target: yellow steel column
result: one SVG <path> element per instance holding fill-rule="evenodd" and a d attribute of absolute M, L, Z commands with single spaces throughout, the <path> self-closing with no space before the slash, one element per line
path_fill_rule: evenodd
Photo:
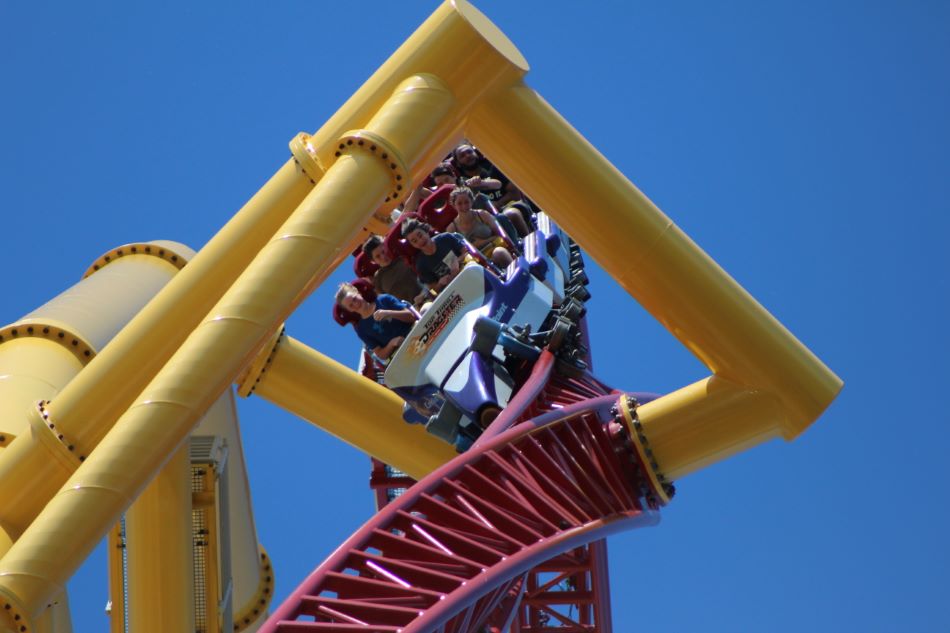
<path fill-rule="evenodd" d="M 781 437 L 784 420 L 784 412 L 779 402 L 770 393 L 748 389 L 722 378 L 712 376 L 638 407 L 633 412 L 640 424 L 641 431 L 658 465 L 657 471 L 669 480 L 677 479 L 771 439 Z"/>
<path fill-rule="evenodd" d="M 0 527 L 22 532 L 78 464 L 77 457 L 88 455 L 117 418 L 130 404 L 194 326 L 207 311 L 311 187 L 310 181 L 298 174 L 292 161 L 287 163 L 160 293 L 153 287 L 148 298 L 154 297 L 89 365 L 56 396 L 56 403 L 44 408 L 45 417 L 35 410 L 26 417 L 35 433 L 22 434 L 0 453 L 0 485 L 17 492 L 18 502 L 0 505 Z M 130 251 L 121 256 L 109 255 L 110 264 L 89 278 L 94 281 L 118 263 L 130 260 Z M 57 444 L 74 447 L 66 454 L 55 456 Z M 101 306 L 91 305 L 88 314 L 93 317 L 100 316 Z M 132 259 L 144 254 L 144 246 Z M 157 256 L 160 247 L 150 254 Z"/>
<path fill-rule="evenodd" d="M 54 606 L 46 611 L 41 617 L 37 619 L 34 633 L 72 633 L 73 629 L 72 624 L 68 598 L 65 591 L 61 596 L 57 597 Z"/>
<path fill-rule="evenodd" d="M 148 633 L 152 631 L 189 631 L 195 628 L 193 563 L 192 559 L 191 474 L 188 443 L 174 453 L 159 473 L 138 497 L 126 513 L 126 538 L 128 559 L 128 620 L 130 633 Z"/>
<path fill-rule="evenodd" d="M 8 531 L 13 539 L 24 529 L 62 482 L 75 470 L 79 462 L 74 450 L 70 452 L 71 438 L 55 428 L 51 428 L 35 417 L 32 427 L 26 421 L 28 411 L 35 410 L 37 401 L 53 398 L 106 344 L 177 272 L 194 251 L 180 244 L 158 241 L 120 246 L 107 252 L 90 267 L 83 280 L 24 317 L 0 330 L 0 436 L 17 439 L 0 452 L 0 483 L 4 491 L 4 503 L 0 504 L 0 531 Z M 19 464 L 26 479 L 11 475 L 10 466 Z M 0 542 L 0 554 L 8 549 Z"/>
<path fill-rule="evenodd" d="M 786 439 L 793 439 L 821 414 L 842 387 L 838 378 L 678 228 L 532 89 L 522 85 L 496 92 L 471 113 L 466 131 L 471 139 L 546 211 L 615 279 L 718 376 L 736 383 L 749 391 L 764 391 L 779 403 L 779 433 Z M 739 428 L 723 426 L 719 432 L 744 437 L 751 431 L 743 425 Z M 759 436 L 768 436 L 776 419 L 763 420 Z M 745 406 L 745 399 L 730 401 Z"/>
<path fill-rule="evenodd" d="M 332 164 L 338 138 L 350 129 L 362 127 L 374 116 L 404 78 L 421 73 L 435 74 L 448 85 L 455 96 L 460 116 L 446 118 L 433 129 L 434 143 L 425 150 L 410 168 L 415 182 L 441 160 L 461 134 L 462 116 L 469 106 L 488 91 L 517 82 L 528 71 L 528 63 L 512 42 L 485 16 L 466 0 L 445 0 L 437 9 L 341 107 L 313 136 L 305 139 L 312 148 L 316 165 Z"/>
<path fill-rule="evenodd" d="M 504 34 L 465 0 L 446 0 L 314 136 L 303 135 L 292 142 L 295 160 L 288 161 L 172 282 L 117 336 L 110 346 L 45 409 L 46 419 L 34 413 L 29 423 L 38 428 L 53 423 L 79 455 L 88 455 L 115 422 L 281 223 L 319 180 L 325 167 L 333 163 L 341 135 L 349 130 L 369 127 L 368 123 L 404 78 L 422 72 L 438 75 L 449 86 L 456 100 L 453 114 L 431 122 L 421 122 L 432 132 L 408 165 L 403 189 L 391 192 L 397 196 L 409 190 L 409 175 L 419 176 L 437 161 L 459 135 L 464 115 L 481 94 L 518 81 L 528 69 L 526 61 Z M 20 490 L 30 502 L 21 506 L 17 522 L 21 529 L 38 511 L 73 466 L 57 471 L 47 453 L 35 443 L 19 442 L 18 451 L 10 451 L 16 440 L 0 453 L 0 484 Z M 339 246 L 334 262 L 343 261 L 359 236 L 358 230 Z"/>
<path fill-rule="evenodd" d="M 410 425 L 401 419 L 403 400 L 390 390 L 369 380 L 347 367 L 290 337 L 282 337 L 267 360 L 266 371 L 246 375 L 239 393 L 248 396 L 251 392 L 299 416 L 349 444 L 417 479 L 421 478 L 457 455 L 453 447 L 427 433 L 421 425 Z"/>
<path fill-rule="evenodd" d="M 52 397 L 81 370 L 85 363 L 57 340 L 41 338 L 16 338 L 0 343 L 0 437 L 0 456 L 6 450 L 4 446 L 11 445 L 15 438 L 28 432 L 29 427 L 25 419 L 25 413 L 39 401 Z"/>
<path fill-rule="evenodd" d="M 438 78 L 416 76 L 406 80 L 365 129 L 348 133 L 340 140 L 340 156 L 312 191 L 122 417 L 115 426 L 0 561 L 0 597 L 12 606 L 0 616 L 12 628 L 15 616 L 28 621 L 39 614 L 114 522 L 178 447 L 213 401 L 226 389 L 273 330 L 324 276 L 339 251 L 339 245 L 348 243 L 386 196 L 395 194 L 406 174 L 405 163 L 414 164 L 429 146 L 432 130 L 440 124 L 453 107 L 453 95 Z"/>
<path fill-rule="evenodd" d="M 49 415 L 84 455 L 89 453 L 109 429 L 112 422 L 124 411 L 193 328 L 221 296 L 311 188 L 310 181 L 298 173 L 292 161 L 288 161 L 240 211 L 213 237 L 189 263 L 111 342 L 107 350 L 93 361 L 82 375 L 59 394 L 48 410 Z"/>

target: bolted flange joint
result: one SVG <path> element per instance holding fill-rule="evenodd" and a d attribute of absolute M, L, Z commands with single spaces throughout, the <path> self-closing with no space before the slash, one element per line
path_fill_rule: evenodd
<path fill-rule="evenodd" d="M 120 258 L 131 255 L 146 255 L 155 257 L 165 260 L 180 270 L 185 266 L 189 258 L 182 253 L 176 251 L 164 243 L 139 242 L 122 245 L 105 253 L 89 266 L 82 276 L 83 280 L 104 267 Z"/>
<path fill-rule="evenodd" d="M 248 367 L 238 378 L 237 392 L 240 397 L 247 398 L 253 393 L 271 364 L 281 343 L 285 338 L 285 327 L 282 327 L 274 333 L 265 345 L 261 349 L 253 361 Z"/>
<path fill-rule="evenodd" d="M 263 546 L 258 543 L 260 561 L 259 572 L 259 582 L 256 592 L 243 607 L 234 614 L 233 631 L 238 632 L 244 630 L 268 611 L 269 605 L 273 597 L 274 576 L 270 560 Z"/>
<path fill-rule="evenodd" d="M 26 610 L 18 600 L 5 589 L 0 588 L 0 630 L 6 630 L 18 633 L 28 633 L 34 630 L 31 625 Z"/>
<path fill-rule="evenodd" d="M 45 338 L 64 347 L 72 353 L 84 367 L 97 353 L 90 343 L 79 334 L 65 328 L 60 324 L 28 319 L 0 328 L 0 344 L 18 339 L 34 337 L 39 338 Z"/>
<path fill-rule="evenodd" d="M 647 477 L 651 491 L 661 506 L 668 504 L 675 493 L 673 482 L 668 480 L 662 472 L 650 446 L 648 438 L 643 432 L 642 426 L 635 410 L 639 405 L 636 399 L 630 396 L 622 395 L 619 399 L 616 408 L 625 427 L 629 438 L 636 451 L 638 459 Z"/>
<path fill-rule="evenodd" d="M 31 423 L 35 428 L 41 424 L 46 433 L 40 431 L 42 440 L 46 443 L 55 447 L 55 454 L 74 471 L 85 460 L 87 456 L 84 451 L 80 450 L 70 438 L 66 436 L 51 417 L 49 409 L 49 401 L 42 400 L 37 403 L 35 415 L 30 416 Z"/>
<path fill-rule="evenodd" d="M 299 133 L 290 141 L 289 146 L 296 165 L 303 173 L 307 177 L 311 184 L 315 185 L 322 177 L 326 170 L 317 156 L 317 152 L 312 142 L 312 136 L 304 132 Z"/>
<path fill-rule="evenodd" d="M 356 151 L 362 151 L 375 157 L 385 166 L 386 170 L 390 172 L 392 187 L 385 200 L 386 203 L 397 202 L 407 194 L 410 181 L 409 172 L 399 154 L 389 142 L 380 135 L 368 130 L 363 129 L 348 131 L 340 137 L 335 152 L 336 157 Z"/>

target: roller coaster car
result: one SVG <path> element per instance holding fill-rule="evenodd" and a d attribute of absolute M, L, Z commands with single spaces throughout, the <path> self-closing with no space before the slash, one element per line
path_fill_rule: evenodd
<path fill-rule="evenodd" d="M 523 381 L 544 346 L 555 348 L 566 343 L 574 323 L 583 315 L 586 283 L 579 254 L 572 254 L 569 238 L 547 217 L 539 213 L 537 229 L 525 239 L 524 254 L 514 260 L 501 277 L 476 264 L 467 265 L 442 292 L 413 328 L 389 364 L 384 377 L 385 383 L 428 419 L 427 430 L 448 441 L 455 442 L 460 432 L 474 439 L 508 403 Z"/>

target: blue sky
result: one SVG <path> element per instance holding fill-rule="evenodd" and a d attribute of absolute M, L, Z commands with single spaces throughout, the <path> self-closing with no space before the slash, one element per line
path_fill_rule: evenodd
<path fill-rule="evenodd" d="M 843 393 L 820 420 L 793 444 L 776 441 L 683 479 L 659 526 L 614 537 L 609 543 L 615 631 L 946 631 L 950 620 L 943 602 L 950 589 L 950 499 L 945 461 L 950 422 L 941 393 L 948 381 L 948 181 L 950 177 L 950 5 L 944 2 L 612 2 L 600 3 L 478 1 L 477 5 L 512 38 L 533 66 L 527 81 L 754 296 L 846 381 Z M 298 131 L 315 131 L 436 6 L 436 2 L 238 3 L 2 3 L 0 10 L 0 66 L 2 73 L 0 168 L 0 266 L 6 271 L 0 320 L 10 323 L 77 281 L 90 262 L 109 248 L 132 241 L 169 238 L 200 248 L 288 157 L 287 143 Z M 367 458 L 265 402 L 253 399 L 239 403 L 260 538 L 275 562 L 279 600 L 372 513 Z M 594 271 L 590 315 L 596 374 L 619 389 L 667 392 L 705 376 L 705 369 L 610 279 Z M 330 282 L 300 308 L 288 323 L 289 333 L 349 365 L 355 360 L 358 340 L 329 321 Z M 105 567 L 101 548 L 69 586 L 76 633 L 105 630 Z"/>

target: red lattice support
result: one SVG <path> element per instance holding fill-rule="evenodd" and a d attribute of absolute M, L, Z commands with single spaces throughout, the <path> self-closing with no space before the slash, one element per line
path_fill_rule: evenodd
<path fill-rule="evenodd" d="M 511 626 L 512 633 L 611 633 L 612 625 L 606 540 L 597 540 L 539 565 L 530 571 L 526 579 L 526 595 Z M 555 357 L 546 352 L 534 366 L 531 375 L 514 400 L 485 433 L 482 438 L 489 437 L 516 423 L 559 408 L 613 392 L 610 388 L 586 373 L 573 378 L 555 372 Z M 586 329 L 586 323 L 582 321 L 582 329 Z"/>
<path fill-rule="evenodd" d="M 390 502 L 402 494 L 409 488 L 416 483 L 414 479 L 402 472 L 374 458 L 371 458 L 372 469 L 370 479 L 370 487 L 374 492 L 377 511 L 381 510 Z"/>
<path fill-rule="evenodd" d="M 510 630 L 514 633 L 604 633 L 611 630 L 611 619 L 607 581 L 606 540 L 598 540 L 583 547 L 579 547 L 548 560 L 533 568 L 528 574 L 524 597 L 515 616 Z"/>
<path fill-rule="evenodd" d="M 528 572 L 537 565 L 618 531 L 655 523 L 659 516 L 641 504 L 641 465 L 619 425 L 614 425 L 616 395 L 586 400 L 540 416 L 501 433 L 460 456 L 423 479 L 370 520 L 315 571 L 268 620 L 261 631 L 370 631 L 416 633 L 478 631 L 487 625 L 500 630 L 510 623 L 527 590 Z"/>

